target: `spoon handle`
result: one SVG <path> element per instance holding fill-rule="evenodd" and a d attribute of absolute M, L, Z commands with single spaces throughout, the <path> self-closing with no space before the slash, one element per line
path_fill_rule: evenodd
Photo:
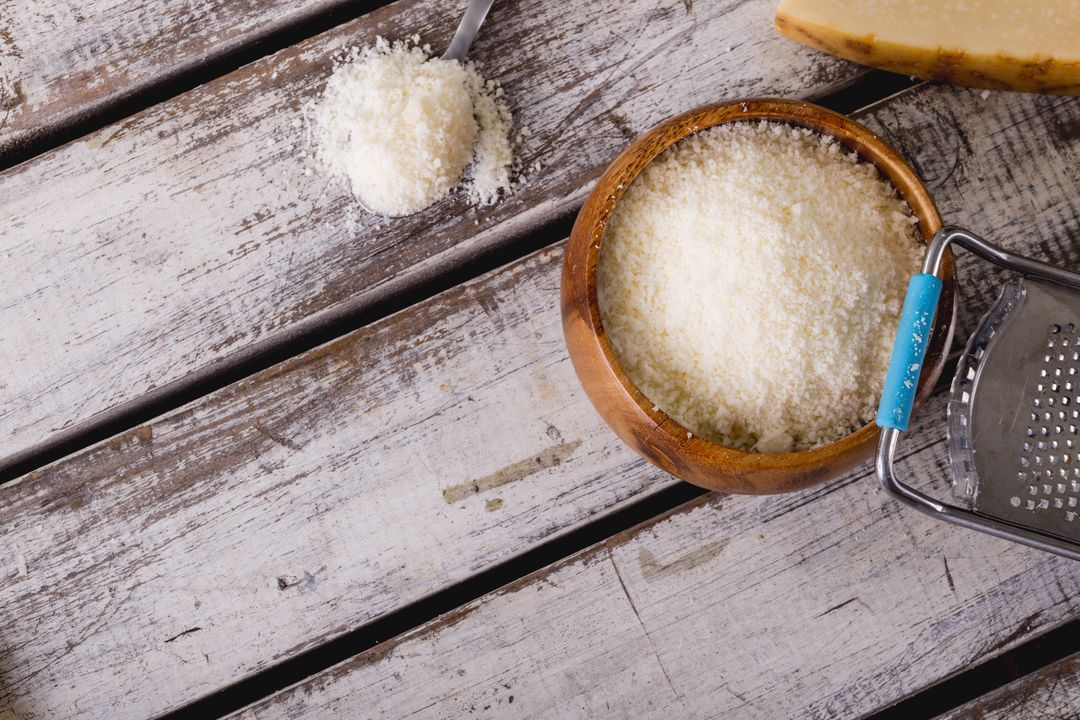
<path fill-rule="evenodd" d="M 456 60 L 463 63 L 468 52 L 494 0 L 470 0 L 468 7 L 456 31 L 448 48 L 441 58 L 445 60 Z"/>

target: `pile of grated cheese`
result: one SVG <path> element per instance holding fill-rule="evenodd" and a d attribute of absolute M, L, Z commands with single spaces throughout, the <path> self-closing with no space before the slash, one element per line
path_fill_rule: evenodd
<path fill-rule="evenodd" d="M 428 45 L 420 46 L 418 35 L 409 42 L 389 42 L 379 37 L 374 46 L 352 48 L 336 69 L 312 111 L 314 133 L 319 157 L 332 174 L 347 179 L 356 198 L 365 208 L 380 215 L 401 216 L 417 212 L 447 195 L 469 169 L 466 193 L 472 205 L 490 205 L 511 187 L 512 143 L 512 120 L 498 83 L 483 80 L 473 64 L 434 58 Z"/>
<path fill-rule="evenodd" d="M 692 432 L 731 447 L 762 452 L 784 452 L 807 449 L 837 440 L 873 418 L 891 351 L 907 280 L 919 267 L 921 252 L 911 211 L 871 164 L 862 162 L 830 138 L 782 124 L 741 122 L 719 125 L 690 136 L 664 152 L 635 179 L 613 211 L 602 246 L 598 275 L 598 297 L 603 325 L 620 362 L 634 383 L 649 399 Z"/>

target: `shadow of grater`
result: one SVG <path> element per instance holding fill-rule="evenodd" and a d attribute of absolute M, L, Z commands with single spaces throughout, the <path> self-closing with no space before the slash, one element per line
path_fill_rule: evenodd
<path fill-rule="evenodd" d="M 1006 251 L 967 231 L 946 226 L 936 233 L 927 250 L 922 272 L 910 280 L 877 417 L 881 432 L 875 467 L 881 484 L 898 499 L 933 517 L 1080 561 L 1080 275 Z M 948 504 L 920 492 L 896 479 L 894 463 L 898 440 L 907 427 L 942 282 L 935 276 L 945 249 L 954 244 L 1015 273 L 968 342 L 952 383 L 948 405 L 948 443 L 955 504 Z"/>

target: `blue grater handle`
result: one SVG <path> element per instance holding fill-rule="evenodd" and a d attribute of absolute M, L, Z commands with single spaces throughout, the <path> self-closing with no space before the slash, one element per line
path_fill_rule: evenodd
<path fill-rule="evenodd" d="M 908 427 L 911 413 L 925 356 L 931 335 L 933 319 L 942 287 L 942 281 L 933 275 L 920 273 L 911 277 L 900 318 L 890 363 L 885 380 L 876 420 L 880 427 L 906 431 Z"/>

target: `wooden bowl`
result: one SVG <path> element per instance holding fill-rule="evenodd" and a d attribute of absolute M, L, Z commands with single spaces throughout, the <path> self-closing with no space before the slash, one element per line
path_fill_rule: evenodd
<path fill-rule="evenodd" d="M 597 268 L 607 220 L 625 190 L 646 164 L 675 142 L 699 130 L 727 122 L 769 120 L 803 127 L 831 136 L 875 166 L 894 186 L 916 215 L 924 244 L 942 224 L 933 200 L 914 171 L 895 150 L 863 126 L 844 116 L 805 102 L 775 99 L 752 99 L 704 106 L 664 122 L 639 137 L 609 166 L 588 197 L 575 222 L 564 258 L 561 294 L 564 333 L 572 362 L 588 397 L 610 427 L 640 455 L 672 475 L 706 488 L 730 492 L 763 494 L 793 491 L 827 481 L 871 459 L 880 433 L 873 422 L 830 444 L 805 451 L 786 453 L 758 453 L 734 449 L 695 435 L 687 437 L 689 430 L 660 410 L 639 391 L 621 368 L 603 328 L 597 298 Z M 940 376 L 951 341 L 956 313 L 956 279 L 952 255 L 947 253 L 939 271 L 944 283 L 916 402 L 925 401 Z"/>

